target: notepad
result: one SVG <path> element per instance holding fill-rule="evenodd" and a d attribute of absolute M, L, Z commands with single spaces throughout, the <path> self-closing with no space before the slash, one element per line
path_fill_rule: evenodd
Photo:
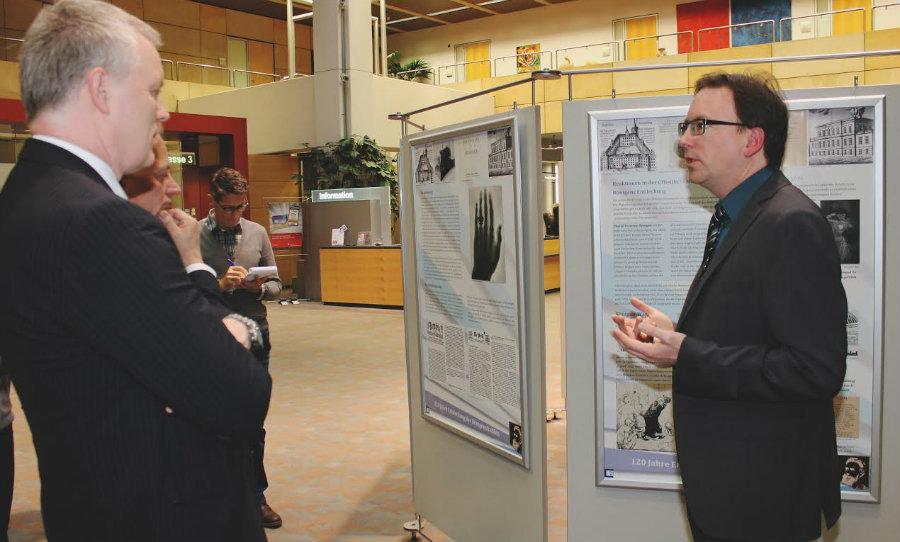
<path fill-rule="evenodd" d="M 245 280 L 250 281 L 256 280 L 257 276 L 263 278 L 268 276 L 277 274 L 277 266 L 260 266 L 258 267 L 251 267 L 245 279 Z"/>

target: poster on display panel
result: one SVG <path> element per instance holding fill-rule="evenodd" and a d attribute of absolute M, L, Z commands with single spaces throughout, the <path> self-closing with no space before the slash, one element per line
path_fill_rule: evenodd
<path fill-rule="evenodd" d="M 633 315 L 629 297 L 636 296 L 677 321 L 686 293 L 700 264 L 715 196 L 688 181 L 677 152 L 678 125 L 685 117 L 687 106 L 665 108 L 603 111 L 590 113 L 593 230 L 595 269 L 595 337 L 597 462 L 596 484 L 674 489 L 680 487 L 672 412 L 672 369 L 661 369 L 625 353 L 611 336 L 613 314 Z M 878 501 L 882 346 L 883 193 L 884 189 L 883 149 L 884 119 L 883 97 L 854 97 L 788 101 L 790 112 L 788 143 L 782 170 L 790 181 L 820 206 L 832 229 L 840 259 L 849 312 L 847 322 L 847 371 L 841 391 L 834 400 L 838 452 L 842 462 L 841 490 L 844 500 L 871 502 Z"/>
<path fill-rule="evenodd" d="M 524 417 L 525 408 L 522 321 L 520 210 L 519 197 L 521 189 L 516 116 L 468 125 L 425 138 L 410 137 L 410 154 L 413 183 L 413 216 L 416 257 L 418 335 L 422 381 L 422 411 L 426 419 L 526 467 L 528 463 Z"/>

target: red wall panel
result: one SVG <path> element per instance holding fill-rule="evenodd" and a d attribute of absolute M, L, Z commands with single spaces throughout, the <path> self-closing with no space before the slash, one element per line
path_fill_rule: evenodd
<path fill-rule="evenodd" d="M 679 53 L 685 53 L 700 50 L 710 50 L 730 47 L 730 31 L 726 29 L 704 31 L 700 37 L 698 32 L 704 28 L 726 26 L 730 24 L 730 15 L 729 0 L 703 0 L 695 2 L 676 5 L 677 31 L 693 31 L 693 48 L 690 43 L 691 35 L 687 34 L 679 35 Z"/>

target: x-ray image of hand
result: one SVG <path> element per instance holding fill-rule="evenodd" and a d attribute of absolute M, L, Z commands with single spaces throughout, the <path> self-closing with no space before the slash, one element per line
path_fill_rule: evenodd
<path fill-rule="evenodd" d="M 494 213 L 492 197 L 486 190 L 482 190 L 475 202 L 475 214 L 473 256 L 474 263 L 472 273 L 472 279 L 477 280 L 490 281 L 497 267 L 501 256 L 502 236 L 502 225 L 498 225 L 495 239 L 494 230 Z"/>

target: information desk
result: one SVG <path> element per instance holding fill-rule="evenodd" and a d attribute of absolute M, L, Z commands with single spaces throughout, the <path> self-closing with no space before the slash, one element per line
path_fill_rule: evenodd
<path fill-rule="evenodd" d="M 544 245 L 544 291 L 556 291 L 560 289 L 560 246 L 558 237 L 545 237 L 543 241 Z"/>
<path fill-rule="evenodd" d="M 355 304 L 394 307 L 403 307 L 402 253 L 400 245 L 367 247 L 322 247 L 319 252 L 321 284 L 321 298 L 324 303 Z"/>

